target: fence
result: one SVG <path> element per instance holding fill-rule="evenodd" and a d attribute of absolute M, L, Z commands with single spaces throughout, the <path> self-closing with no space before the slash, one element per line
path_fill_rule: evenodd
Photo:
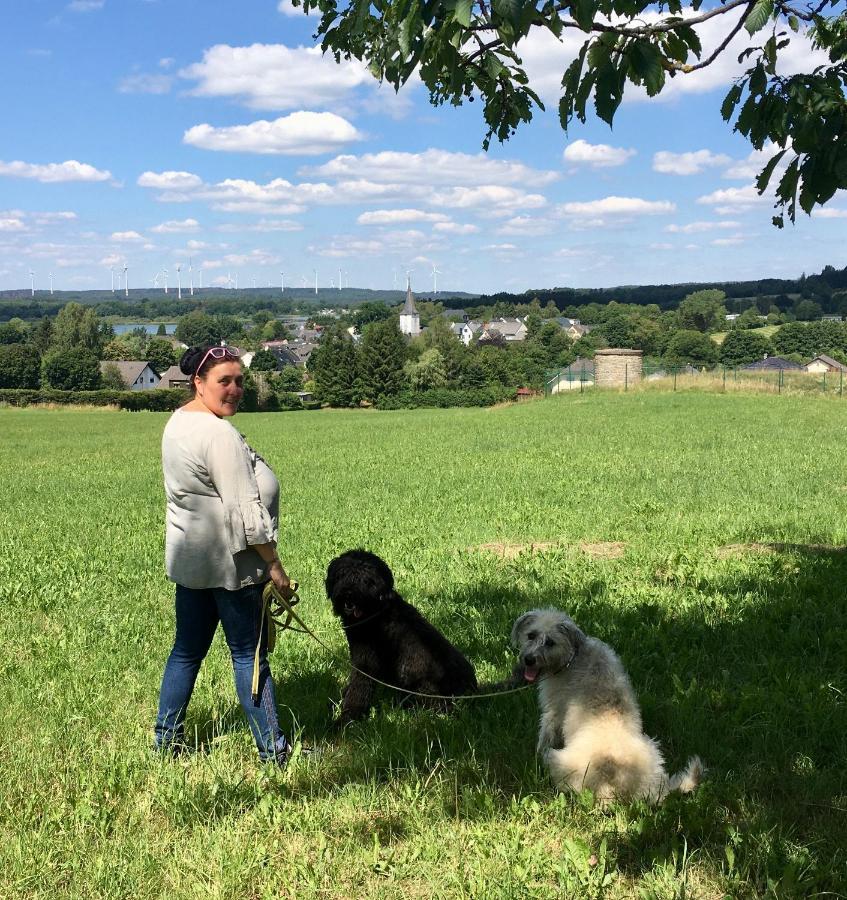
<path fill-rule="evenodd" d="M 638 367 L 640 378 L 634 378 L 626 365 L 618 389 L 625 390 L 654 388 L 674 391 L 695 388 L 723 391 L 734 390 L 757 390 L 772 393 L 822 393 L 844 398 L 847 381 L 844 371 L 810 372 L 803 369 L 752 369 L 741 367 L 720 367 L 713 369 L 699 369 L 689 366 L 662 366 L 646 364 Z M 594 386 L 594 368 L 587 362 L 582 366 L 547 371 L 545 375 L 544 394 L 548 396 L 562 392 L 577 390 L 581 393 Z"/>

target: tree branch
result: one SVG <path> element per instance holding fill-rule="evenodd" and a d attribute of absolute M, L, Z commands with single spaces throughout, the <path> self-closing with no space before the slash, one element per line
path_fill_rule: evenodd
<path fill-rule="evenodd" d="M 694 65 L 683 64 L 673 61 L 668 61 L 669 68 L 685 73 L 689 73 L 706 67 L 716 60 L 719 55 L 723 52 L 731 41 L 740 30 L 749 14 L 755 5 L 756 0 L 749 0 L 747 8 L 727 36 L 708 58 Z"/>

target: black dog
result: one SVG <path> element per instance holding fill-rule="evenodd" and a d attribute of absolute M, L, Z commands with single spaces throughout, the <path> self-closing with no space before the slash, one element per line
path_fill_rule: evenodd
<path fill-rule="evenodd" d="M 365 550 L 350 550 L 335 558 L 329 565 L 325 584 L 334 612 L 341 620 L 348 641 L 353 669 L 343 695 L 341 711 L 337 724 L 344 725 L 365 716 L 372 707 L 376 683 L 356 669 L 408 691 L 437 695 L 465 695 L 477 692 L 477 681 L 473 666 L 441 633 L 395 591 L 392 571 L 381 558 Z M 450 701 L 442 699 L 427 701 L 409 694 L 401 695 L 443 709 L 450 709 Z"/>

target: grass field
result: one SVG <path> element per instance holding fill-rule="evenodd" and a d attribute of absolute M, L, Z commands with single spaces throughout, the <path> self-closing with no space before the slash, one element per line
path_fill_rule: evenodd
<path fill-rule="evenodd" d="M 286 635 L 272 657 L 283 725 L 324 750 L 318 758 L 295 758 L 285 772 L 260 766 L 235 698 L 228 655 L 219 634 L 198 682 L 187 723 L 201 750 L 179 760 L 161 759 L 149 751 L 159 681 L 172 636 L 172 588 L 163 577 L 163 501 L 159 456 L 164 414 L 0 408 L 0 641 L 0 898 L 301 898 L 806 897 L 847 895 L 847 402 L 829 397 L 593 392 L 489 410 L 367 411 L 242 415 L 234 422 L 273 466 L 283 484 L 282 559 L 303 586 L 301 612 L 335 649 L 331 654 L 301 635 Z M 531 691 L 492 700 L 467 701 L 454 717 L 384 706 L 375 717 L 330 739 L 326 727 L 348 670 L 346 647 L 321 589 L 326 564 L 335 553 L 357 545 L 378 551 L 393 566 L 399 589 L 471 656 L 483 681 L 507 674 L 513 662 L 506 642 L 513 618 L 532 606 L 558 606 L 619 651 L 638 691 L 648 732 L 660 738 L 672 769 L 697 752 L 709 767 L 709 779 L 692 797 L 672 797 L 658 810 L 638 803 L 601 811 L 588 796 L 555 795 L 534 754 L 536 703 Z"/>

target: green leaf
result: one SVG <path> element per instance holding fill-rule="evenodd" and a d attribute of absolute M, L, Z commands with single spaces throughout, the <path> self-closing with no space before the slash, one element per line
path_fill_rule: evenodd
<path fill-rule="evenodd" d="M 775 168 L 788 149 L 784 149 L 772 157 L 768 162 L 762 171 L 757 177 L 756 186 L 758 193 L 763 193 L 769 182 Z"/>
<path fill-rule="evenodd" d="M 725 98 L 721 107 L 721 115 L 725 121 L 729 121 L 737 104 L 742 96 L 742 85 L 736 84 L 730 89 Z"/>
<path fill-rule="evenodd" d="M 631 70 L 637 77 L 637 82 L 643 82 L 649 96 L 655 96 L 663 88 L 665 77 L 661 63 L 662 57 L 654 45 L 646 41 L 633 41 L 628 50 L 627 55 Z"/>
<path fill-rule="evenodd" d="M 571 7 L 572 15 L 579 26 L 584 32 L 590 32 L 591 28 L 597 8 L 596 0 L 573 0 Z"/>
<path fill-rule="evenodd" d="M 493 0 L 492 4 L 492 8 L 496 15 L 510 24 L 513 28 L 517 27 L 520 21 L 523 4 L 522 0 Z"/>
<path fill-rule="evenodd" d="M 751 36 L 764 27 L 772 16 L 774 11 L 774 0 L 757 0 L 752 10 L 745 20 L 744 27 Z"/>
<path fill-rule="evenodd" d="M 473 4 L 473 0 L 456 0 L 456 6 L 454 12 L 453 19 L 464 27 L 469 27 L 471 22 L 471 13 Z"/>
<path fill-rule="evenodd" d="M 793 32 L 797 33 L 799 30 L 799 22 L 798 18 L 794 15 L 789 15 L 787 20 L 789 26 Z"/>

